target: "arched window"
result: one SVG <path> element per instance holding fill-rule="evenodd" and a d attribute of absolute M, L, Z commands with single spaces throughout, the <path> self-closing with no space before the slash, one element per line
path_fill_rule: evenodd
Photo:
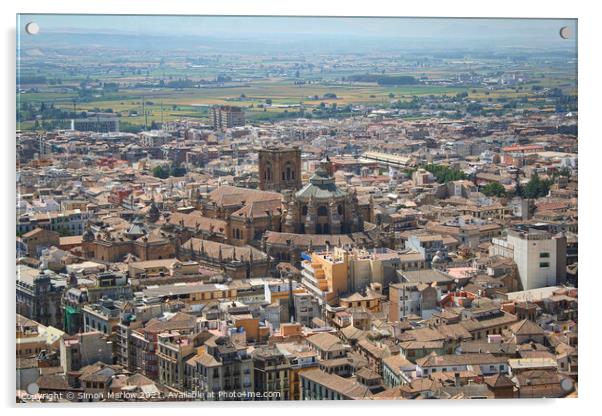
<path fill-rule="evenodd" d="M 305 216 L 306 216 L 308 212 L 308 208 L 307 205 L 303 205 L 302 210 L 302 215 Z"/>
<path fill-rule="evenodd" d="M 343 213 L 343 209 L 342 205 L 338 205 L 337 207 L 337 211 L 339 215 L 342 215 Z"/>
<path fill-rule="evenodd" d="M 295 179 L 294 168 L 294 164 L 289 161 L 285 163 L 285 174 L 286 180 L 288 180 Z"/>
<path fill-rule="evenodd" d="M 328 214 L 328 209 L 324 206 L 320 206 L 318 209 L 317 214 L 318 212 L 318 216 L 327 216 Z"/>

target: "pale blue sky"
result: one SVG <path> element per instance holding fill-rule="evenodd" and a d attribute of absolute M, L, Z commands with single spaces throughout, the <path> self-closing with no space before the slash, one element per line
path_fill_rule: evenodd
<path fill-rule="evenodd" d="M 577 26 L 576 19 L 485 19 L 401 18 L 264 17 L 216 16 L 143 16 L 111 15 L 22 15 L 18 17 L 19 45 L 26 47 L 47 47 L 67 48 L 85 44 L 99 47 L 150 50 L 181 49 L 202 52 L 216 52 L 226 50 L 232 53 L 248 52 L 254 54 L 286 52 L 295 53 L 344 53 L 443 52 L 455 50 L 491 52 L 504 51 L 564 51 L 577 57 L 577 42 L 575 37 L 569 40 L 561 39 L 559 29 L 567 25 L 575 35 Z M 36 36 L 24 35 L 24 26 L 32 20 L 40 25 L 40 33 Z"/>
<path fill-rule="evenodd" d="M 306 34 L 331 36 L 335 35 L 359 35 L 363 37 L 438 38 L 466 38 L 523 40 L 527 45 L 533 41 L 547 41 L 565 46 L 558 35 L 559 27 L 566 26 L 572 27 L 572 33 L 576 33 L 576 20 L 542 19 L 460 19 L 406 18 L 340 18 L 290 17 L 222 17 L 200 16 L 136 16 L 102 15 L 21 15 L 21 30 L 28 21 L 36 21 L 40 26 L 42 32 L 77 32 L 86 31 L 120 33 L 185 35 L 229 35 L 233 37 L 273 34 L 285 35 Z"/>

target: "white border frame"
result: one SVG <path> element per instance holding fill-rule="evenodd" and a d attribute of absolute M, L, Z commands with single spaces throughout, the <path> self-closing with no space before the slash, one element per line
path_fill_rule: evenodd
<path fill-rule="evenodd" d="M 14 268 L 14 204 L 15 67 L 15 25 L 17 13 L 60 13 L 242 15 L 349 16 L 448 17 L 579 18 L 579 114 L 581 190 L 580 203 L 581 229 L 580 242 L 581 247 L 580 358 L 579 399 L 551 400 L 465 401 L 339 402 L 264 404 L 253 403 L 249 405 L 241 403 L 202 406 L 179 403 L 154 404 L 150 406 L 127 406 L 134 411 L 155 414 L 166 414 L 167 408 L 174 407 L 183 412 L 206 409 L 210 412 L 223 410 L 256 414 L 291 412 L 298 415 L 320 408 L 333 413 L 341 410 L 359 415 L 375 411 L 405 412 L 485 411 L 492 415 L 525 412 L 565 415 L 593 409 L 599 396 L 600 376 L 600 333 L 597 326 L 600 316 L 596 315 L 599 295 L 597 284 L 600 279 L 595 259 L 598 251 L 600 222 L 596 215 L 600 210 L 596 203 L 602 199 L 598 197 L 599 159 L 601 153 L 602 139 L 598 133 L 601 105 L 600 77 L 601 69 L 599 39 L 602 39 L 600 16 L 593 2 L 572 2 L 553 0 L 542 2 L 527 2 L 523 0 L 502 0 L 491 2 L 463 0 L 415 2 L 373 0 L 369 2 L 350 0 L 305 0 L 293 3 L 280 0 L 224 0 L 220 1 L 164 0 L 129 1 L 69 0 L 15 0 L 2 4 L 3 40 L 2 90 L 1 96 L 5 103 L 2 115 L 4 136 L 2 155 L 3 195 L 7 195 L 1 218 L 6 232 L 2 239 L 4 256 L 2 280 L 7 307 L 4 312 L 2 352 L 4 375 L 2 379 L 3 397 L 6 406 L 14 406 L 14 345 L 12 335 L 14 319 L 14 282 L 12 272 Z M 28 406 L 31 411 L 49 413 L 89 412 L 101 414 L 119 407 L 115 405 L 87 406 Z"/>

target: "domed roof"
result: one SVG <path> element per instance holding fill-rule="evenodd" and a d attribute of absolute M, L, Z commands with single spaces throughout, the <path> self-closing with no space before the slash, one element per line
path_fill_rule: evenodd
<path fill-rule="evenodd" d="M 85 227 L 85 231 L 82 237 L 82 241 L 89 242 L 94 241 L 95 237 L 94 233 L 89 222 L 87 222 Z"/>
<path fill-rule="evenodd" d="M 308 184 L 305 186 L 295 194 L 296 198 L 301 199 L 308 199 L 312 197 L 315 199 L 325 199 L 336 198 L 334 199 L 344 198 L 347 194 L 347 192 L 341 189 L 336 185 L 333 177 L 329 175 L 325 168 L 319 167 L 311 177 Z"/>
<path fill-rule="evenodd" d="M 160 211 L 155 203 L 154 198 L 153 199 L 151 203 L 149 211 L 148 209 L 147 217 L 151 222 L 155 222 L 159 219 L 161 214 Z"/>
<path fill-rule="evenodd" d="M 131 239 L 136 239 L 143 236 L 147 234 L 143 221 L 138 217 L 137 217 L 133 220 L 132 225 L 128 231 L 127 230 L 126 236 Z"/>
<path fill-rule="evenodd" d="M 445 256 L 443 252 L 439 250 L 438 250 L 433 258 L 431 262 L 435 264 L 439 263 L 443 263 L 445 260 Z"/>

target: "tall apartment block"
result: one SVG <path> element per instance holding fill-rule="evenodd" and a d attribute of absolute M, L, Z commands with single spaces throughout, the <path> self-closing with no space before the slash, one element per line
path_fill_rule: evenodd
<path fill-rule="evenodd" d="M 217 130 L 224 130 L 228 128 L 236 127 L 245 125 L 245 119 L 243 107 L 231 106 L 212 106 L 210 110 L 209 116 L 213 127 Z"/>

